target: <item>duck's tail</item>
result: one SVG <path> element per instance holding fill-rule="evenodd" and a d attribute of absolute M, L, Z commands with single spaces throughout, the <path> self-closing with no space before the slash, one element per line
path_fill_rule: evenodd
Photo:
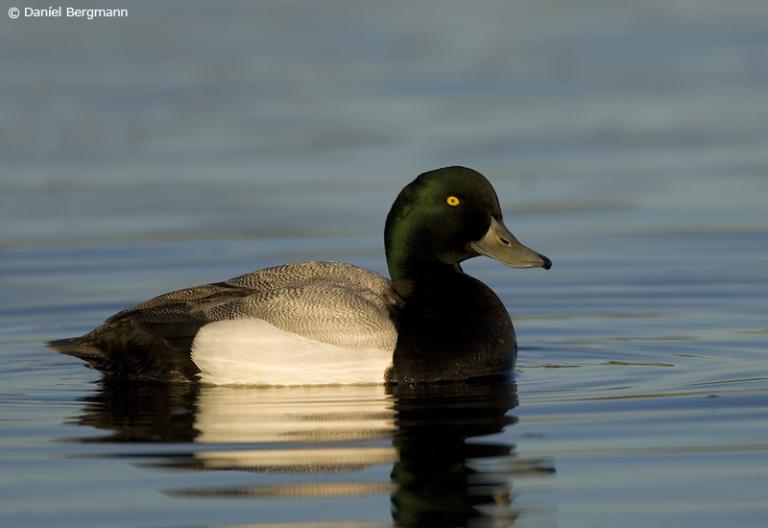
<path fill-rule="evenodd" d="M 61 353 L 75 357 L 85 362 L 87 366 L 101 372 L 105 380 L 118 380 L 174 382 L 188 382 L 196 380 L 198 369 L 190 359 L 188 348 L 175 348 L 164 339 L 147 333 L 137 327 L 132 320 L 109 322 L 82 336 L 70 338 L 53 340 L 46 343 L 48 347 Z"/>
<path fill-rule="evenodd" d="M 82 360 L 90 363 L 96 360 L 103 358 L 103 353 L 89 342 L 87 335 L 85 336 L 48 341 L 46 345 L 50 348 L 64 354 L 76 357 Z"/>

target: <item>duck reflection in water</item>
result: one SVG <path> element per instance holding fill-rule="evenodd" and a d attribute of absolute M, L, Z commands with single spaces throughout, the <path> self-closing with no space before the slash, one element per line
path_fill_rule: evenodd
<path fill-rule="evenodd" d="M 402 386 L 364 386 L 273 388 L 211 387 L 192 385 L 104 385 L 87 399 L 77 423 L 110 432 L 77 439 L 84 442 L 187 443 L 171 454 L 157 445 L 129 453 L 112 453 L 117 457 L 133 457 L 144 466 L 159 469 L 230 470 L 255 475 L 253 484 L 210 485 L 202 472 L 179 483 L 180 487 L 162 491 L 174 497 L 213 498 L 222 497 L 291 499 L 389 494 L 394 524 L 401 526 L 507 526 L 521 513 L 513 507 L 512 480 L 522 475 L 552 471 L 543 461 L 519 459 L 507 439 L 490 437 L 516 422 L 508 412 L 517 405 L 516 385 L 508 382 Z M 379 480 L 362 481 L 352 473 L 384 464 L 392 466 Z M 293 478 L 283 479 L 278 475 L 291 473 Z M 297 483 L 296 474 L 306 476 Z"/>

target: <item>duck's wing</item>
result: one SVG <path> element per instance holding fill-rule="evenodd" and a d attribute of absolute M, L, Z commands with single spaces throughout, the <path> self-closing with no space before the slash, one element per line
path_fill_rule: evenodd
<path fill-rule="evenodd" d="M 311 339 L 335 345 L 393 350 L 396 342 L 396 334 L 391 315 L 399 303 L 387 279 L 373 272 L 347 264 L 311 261 L 264 269 L 223 282 L 179 290 L 156 297 L 112 316 L 103 325 L 81 338 L 52 345 L 60 350 L 87 360 L 98 369 L 116 368 L 119 362 L 137 363 L 136 357 L 140 357 L 141 369 L 147 370 L 161 358 L 167 363 L 175 363 L 170 358 L 180 356 L 186 361 L 195 336 L 202 326 L 215 321 L 252 318 L 262 319 L 278 328 Z"/>
<path fill-rule="evenodd" d="M 226 282 L 229 287 L 245 288 L 252 293 L 227 303 L 206 307 L 211 315 L 219 319 L 229 319 L 251 317 L 262 319 L 283 330 L 311 339 L 334 345 L 394 350 L 397 337 L 392 317 L 401 302 L 393 290 L 389 281 L 377 273 L 352 265 L 340 263 L 311 261 L 272 268 L 241 276 Z"/>
<path fill-rule="evenodd" d="M 201 326 L 210 322 L 244 318 L 262 319 L 279 328 L 309 338 L 336 345 L 386 347 L 395 337 L 390 315 L 399 303 L 388 280 L 373 272 L 348 264 L 311 261 L 265 269 L 218 283 L 180 290 L 159 296 L 115 315 L 107 320 L 107 324 L 130 319 L 151 334 L 170 340 L 192 338 Z"/>

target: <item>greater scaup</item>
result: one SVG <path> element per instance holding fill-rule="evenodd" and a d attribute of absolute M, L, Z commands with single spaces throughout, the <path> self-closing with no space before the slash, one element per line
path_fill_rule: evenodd
<path fill-rule="evenodd" d="M 523 246 L 504 225 L 497 195 L 487 178 L 472 169 L 454 166 L 423 173 L 401 190 L 388 215 L 385 228 L 386 257 L 391 281 L 374 272 L 350 264 L 310 261 L 269 268 L 221 282 L 170 292 L 115 314 L 99 327 L 81 337 L 49 342 L 51 347 L 84 360 L 111 380 L 131 380 L 269 385 L 401 382 L 409 383 L 451 381 L 508 374 L 514 366 L 517 350 L 514 328 L 504 305 L 489 287 L 462 271 L 460 262 L 482 254 L 515 268 L 551 267 L 551 260 Z"/>

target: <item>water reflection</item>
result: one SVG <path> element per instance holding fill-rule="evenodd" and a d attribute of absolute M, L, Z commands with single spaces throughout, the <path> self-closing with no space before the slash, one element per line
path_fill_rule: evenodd
<path fill-rule="evenodd" d="M 514 458 L 513 445 L 505 442 L 476 442 L 474 438 L 497 433 L 516 420 L 506 413 L 517 405 L 517 394 L 514 385 L 462 385 L 404 387 L 396 389 L 397 428 L 394 434 L 394 442 L 398 455 L 392 471 L 392 481 L 398 485 L 392 495 L 393 517 L 398 526 L 467 526 L 484 517 L 493 517 L 512 521 L 516 515 L 511 507 L 510 472 L 483 471 L 474 468 L 472 463 L 491 457 L 500 461 Z"/>
<path fill-rule="evenodd" d="M 77 422 L 109 433 L 77 439 L 84 442 L 135 442 L 126 452 L 95 455 L 132 458 L 150 470 L 231 471 L 256 477 L 248 484 L 202 478 L 178 480 L 178 486 L 162 490 L 168 497 L 206 498 L 231 497 L 300 499 L 314 497 L 347 497 L 376 494 L 390 497 L 393 522 L 400 526 L 462 526 L 511 524 L 519 513 L 513 506 L 511 488 L 513 477 L 533 471 L 551 471 L 538 460 L 519 460 L 512 444 L 501 436 L 490 437 L 516 422 L 508 412 L 517 405 L 516 386 L 508 383 L 401 387 L 228 388 L 224 387 L 106 385 L 87 398 Z M 168 443 L 178 444 L 168 451 Z"/>
<path fill-rule="evenodd" d="M 81 415 L 75 421 L 78 425 L 88 426 L 110 432 L 105 436 L 91 436 L 80 438 L 81 442 L 193 442 L 198 434 L 194 426 L 195 416 L 195 404 L 200 391 L 199 387 L 191 385 L 162 386 L 161 385 L 103 385 L 94 393 L 84 398 L 84 404 Z"/>

